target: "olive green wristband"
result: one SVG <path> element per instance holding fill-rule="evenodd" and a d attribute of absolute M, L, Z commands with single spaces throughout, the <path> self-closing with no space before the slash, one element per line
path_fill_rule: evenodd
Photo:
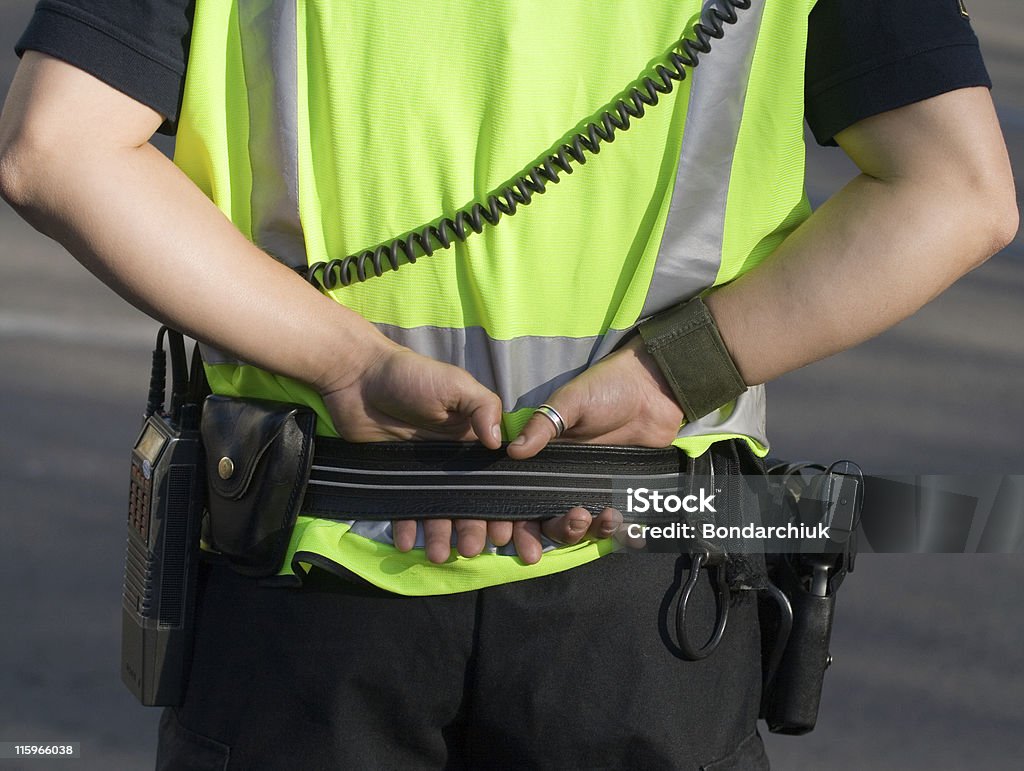
<path fill-rule="evenodd" d="M 653 356 L 684 413 L 687 422 L 699 419 L 734 399 L 746 390 L 746 386 L 724 344 L 714 319 L 701 299 L 697 297 L 656 315 L 639 325 L 638 330 L 649 353 Z"/>

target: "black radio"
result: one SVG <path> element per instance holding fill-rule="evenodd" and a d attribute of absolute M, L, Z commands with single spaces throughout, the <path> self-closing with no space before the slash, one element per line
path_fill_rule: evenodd
<path fill-rule="evenodd" d="M 122 630 L 122 679 L 144 706 L 173 706 L 181 703 L 191 658 L 193 613 L 198 562 L 199 533 L 202 514 L 203 462 L 199 431 L 200 408 L 195 387 L 198 368 L 194 366 L 192 379 L 186 379 L 187 364 L 182 335 L 162 327 L 154 353 L 149 402 L 143 427 L 132 451 L 127 546 L 123 593 Z M 166 360 L 162 344 L 166 332 L 171 349 L 173 386 L 169 410 L 164 410 Z M 198 354 L 193 355 L 193 366 L 198 363 Z"/>

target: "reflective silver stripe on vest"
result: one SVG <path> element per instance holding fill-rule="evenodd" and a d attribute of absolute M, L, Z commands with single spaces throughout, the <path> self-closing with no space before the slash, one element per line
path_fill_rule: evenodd
<path fill-rule="evenodd" d="M 641 317 L 646 318 L 694 296 L 714 284 L 721 265 L 728 191 L 752 62 L 764 7 L 763 3 L 756 3 L 739 15 L 739 22 L 726 29 L 722 39 L 714 42 L 711 52 L 694 71 L 679 165 L 671 203 L 653 276 Z"/>
<path fill-rule="evenodd" d="M 375 322 L 375 327 L 389 338 L 423 355 L 453 364 L 467 370 L 483 385 L 502 397 L 503 410 L 507 412 L 539 405 L 555 390 L 583 371 L 614 346 L 627 332 L 612 330 L 603 336 L 573 337 L 526 336 L 505 340 L 493 339 L 480 327 L 456 328 L 429 326 L 406 328 Z M 244 363 L 204 344 L 201 348 L 204 361 L 208 364 L 230 364 L 239 365 Z"/>
<path fill-rule="evenodd" d="M 492 339 L 482 327 L 452 328 L 425 326 L 408 329 L 379 323 L 376 327 L 392 340 L 433 358 L 448 362 L 467 370 L 484 386 L 501 396 L 504 412 L 540 405 L 555 390 L 579 374 L 599 358 L 611 338 L 620 339 L 626 333 L 613 331 L 603 336 L 576 337 L 554 336 L 523 336 L 506 340 Z"/>
<path fill-rule="evenodd" d="M 277 0 L 239 0 L 238 5 L 242 65 L 250 114 L 248 152 L 252 175 L 251 206 L 252 236 L 256 245 L 290 267 L 302 267 L 308 264 L 298 205 L 298 69 L 296 4 Z M 245 363 L 202 343 L 200 348 L 204 362 L 211 365 L 226 364 L 241 366 Z"/>
<path fill-rule="evenodd" d="M 713 285 L 721 262 L 728 188 L 753 56 L 763 13 L 763 3 L 753 3 L 725 33 L 691 75 L 693 79 L 679 165 L 663 239 L 641 317 L 647 317 Z M 253 233 L 258 244 L 290 265 L 305 265 L 306 259 L 298 213 L 297 142 L 297 76 L 295 3 L 263 0 L 239 0 L 239 10 L 243 36 L 243 55 L 250 108 L 250 156 L 253 166 Z M 609 330 L 606 334 L 582 338 L 530 336 L 498 341 L 478 327 L 464 329 L 424 326 L 408 329 L 386 324 L 376 324 L 384 335 L 425 355 L 461 366 L 501 397 L 505 411 L 537 406 L 559 387 L 614 349 L 630 330 Z M 765 444 L 763 388 L 748 390 L 734 405 L 683 427 L 682 437 L 725 432 L 752 436 Z M 240 363 L 206 347 L 203 355 L 210 364 Z"/>
<path fill-rule="evenodd" d="M 712 51 L 694 71 L 679 163 L 669 213 L 641 318 L 646 318 L 694 296 L 714 284 L 721 266 L 729 185 L 753 59 L 764 10 L 764 3 L 756 3 L 740 14 L 738 22 L 726 30 L 722 39 L 713 42 Z M 679 433 L 679 438 L 719 434 L 747 435 L 767 446 L 764 386 L 751 387 L 732 404 L 685 425 Z M 596 352 L 598 358 L 611 351 L 615 344 L 601 346 Z M 705 6 L 718 4 L 712 0 Z"/>
<path fill-rule="evenodd" d="M 240 28 L 248 34 L 241 34 L 242 59 L 250 114 L 248 146 L 252 177 L 251 207 L 253 239 L 258 246 L 291 267 L 303 267 L 308 265 L 298 206 L 298 89 L 297 28 L 295 3 L 276 0 L 239 0 L 238 7 Z"/>

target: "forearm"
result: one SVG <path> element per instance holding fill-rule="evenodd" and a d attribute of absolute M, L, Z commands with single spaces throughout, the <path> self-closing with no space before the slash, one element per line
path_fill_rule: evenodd
<path fill-rule="evenodd" d="M 39 230 L 61 242 L 85 266 L 124 297 L 149 314 L 250 363 L 314 384 L 324 381 L 327 362 L 370 356 L 379 334 L 370 324 L 309 286 L 300 276 L 259 250 L 242 235 L 187 177 L 151 145 L 84 152 L 65 147 L 49 158 L 36 158 L 27 165 L 36 170 L 30 183 L 22 184 L 15 207 Z M 350 341 L 362 338 L 365 345 L 353 346 Z"/>
<path fill-rule="evenodd" d="M 877 334 L 910 315 L 952 283 L 971 264 L 963 258 L 968 255 L 979 261 L 995 251 L 995 246 L 962 220 L 962 213 L 954 210 L 956 199 L 946 199 L 943 194 L 907 184 L 885 182 L 861 175 L 824 205 L 762 265 L 705 299 L 743 378 L 749 384 L 758 384 L 854 345 Z"/>
<path fill-rule="evenodd" d="M 707 304 L 746 384 L 760 383 L 854 345 L 877 334 L 915 312 L 963 274 L 1006 245 L 1016 230 L 1016 211 L 1005 153 L 994 152 L 981 174 L 959 170 L 955 159 L 900 158 L 880 164 L 893 173 L 861 174 L 812 215 L 764 263 L 707 297 Z M 996 125 L 995 137 L 976 137 L 1002 146 Z"/>
<path fill-rule="evenodd" d="M 158 114 L 68 64 L 34 52 L 27 52 L 10 90 L 0 123 L 0 193 L 37 229 L 61 242 L 79 261 L 128 300 L 156 318 L 245 361 L 327 390 L 341 388 L 392 345 L 369 323 L 308 285 L 301 277 L 254 246 L 185 175 L 147 141 L 162 119 Z"/>

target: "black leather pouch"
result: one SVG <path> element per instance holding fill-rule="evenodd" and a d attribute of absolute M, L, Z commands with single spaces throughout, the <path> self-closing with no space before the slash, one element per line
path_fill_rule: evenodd
<path fill-rule="evenodd" d="M 310 408 L 293 404 L 213 395 L 206 399 L 201 422 L 201 432 L 206 457 L 208 488 L 208 518 L 204 534 L 208 546 L 223 555 L 238 573 L 259 577 L 272 575 L 280 569 L 306 488 L 312 460 L 316 415 Z"/>

